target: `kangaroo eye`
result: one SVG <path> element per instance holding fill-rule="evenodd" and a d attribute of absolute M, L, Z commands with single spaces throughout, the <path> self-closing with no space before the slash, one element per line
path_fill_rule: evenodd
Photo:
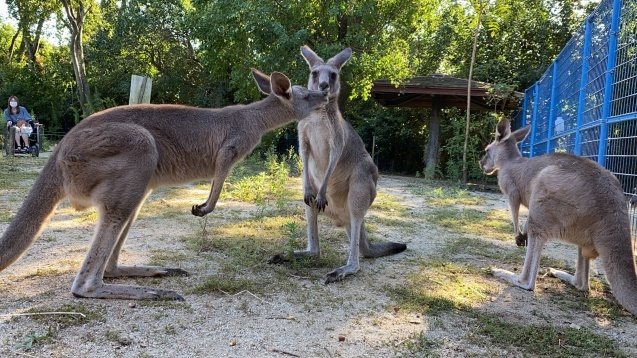
<path fill-rule="evenodd" d="M 334 80 L 338 79 L 337 78 L 337 74 L 336 73 L 332 73 L 331 75 L 331 79 Z"/>
<path fill-rule="evenodd" d="M 318 76 L 318 72 L 316 71 L 312 71 L 311 74 L 313 78 L 316 78 Z"/>

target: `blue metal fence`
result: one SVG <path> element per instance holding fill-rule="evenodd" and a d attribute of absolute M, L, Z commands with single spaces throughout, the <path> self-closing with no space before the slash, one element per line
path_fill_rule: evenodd
<path fill-rule="evenodd" d="M 637 0 L 603 0 L 573 36 L 555 60 L 536 83 L 526 90 L 522 107 L 514 124 L 516 128 L 531 124 L 531 133 L 520 146 L 523 155 L 528 157 L 553 152 L 567 152 L 586 157 L 599 163 L 617 176 L 628 199 L 636 193 L 637 181 Z"/>

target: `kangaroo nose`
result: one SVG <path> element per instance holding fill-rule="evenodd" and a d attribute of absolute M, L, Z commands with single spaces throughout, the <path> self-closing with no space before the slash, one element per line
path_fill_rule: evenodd
<path fill-rule="evenodd" d="M 322 82 L 324 83 L 320 83 L 319 86 L 320 90 L 324 91 L 324 92 L 328 91 L 330 87 L 328 83 L 326 82 Z"/>

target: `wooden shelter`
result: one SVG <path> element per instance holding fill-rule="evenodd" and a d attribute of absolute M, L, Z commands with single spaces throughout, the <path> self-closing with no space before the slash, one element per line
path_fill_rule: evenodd
<path fill-rule="evenodd" d="M 371 92 L 371 97 L 384 106 L 395 107 L 432 108 L 432 115 L 429 122 L 429 136 L 427 145 L 425 173 L 429 176 L 433 174 L 438 161 L 439 136 L 441 121 L 441 109 L 446 108 L 454 108 L 467 109 L 467 98 L 468 80 L 441 74 L 431 74 L 431 75 L 416 77 L 406 83 L 396 86 L 386 79 L 375 80 Z M 495 88 L 493 84 L 477 81 L 471 81 L 471 111 L 480 111 L 510 110 L 518 108 L 524 95 L 518 92 L 497 103 L 493 102 Z"/>

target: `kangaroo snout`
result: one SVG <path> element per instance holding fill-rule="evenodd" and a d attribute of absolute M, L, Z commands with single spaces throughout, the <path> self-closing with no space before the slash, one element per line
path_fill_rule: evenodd
<path fill-rule="evenodd" d="M 329 83 L 325 82 L 321 82 L 319 85 L 319 89 L 326 93 L 328 92 L 330 88 Z"/>
<path fill-rule="evenodd" d="M 485 156 L 484 158 L 483 158 L 479 161 L 480 167 L 483 171 L 485 174 L 490 175 L 494 173 L 495 172 L 495 168 L 491 165 L 489 165 L 489 162 Z"/>

